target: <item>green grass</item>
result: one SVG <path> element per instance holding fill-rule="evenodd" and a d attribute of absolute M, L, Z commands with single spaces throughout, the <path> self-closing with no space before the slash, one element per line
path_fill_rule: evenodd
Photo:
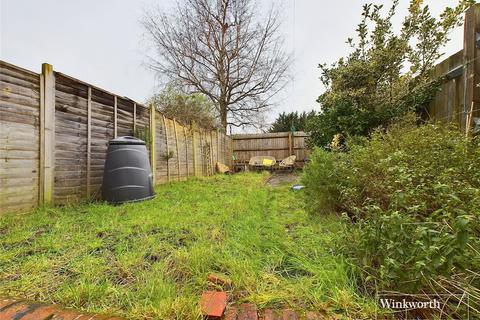
<path fill-rule="evenodd" d="M 374 310 L 374 304 L 357 296 L 354 278 L 347 264 L 334 250 L 337 231 L 341 222 L 335 217 L 311 217 L 302 208 L 301 192 L 290 191 L 289 186 L 269 187 L 264 184 L 266 174 L 243 174 L 231 176 L 218 176 L 158 186 L 156 200 L 113 207 L 106 204 L 89 204 L 60 208 L 48 208 L 24 215 L 7 215 L 0 217 L 0 296 L 27 298 L 95 312 L 111 312 L 125 316 L 129 319 L 200 319 L 198 303 L 202 291 L 212 287 L 207 280 L 208 273 L 216 272 L 229 277 L 233 284 L 229 291 L 231 303 L 253 302 L 262 307 L 288 307 L 304 310 L 315 310 L 342 317 L 368 317 Z"/>

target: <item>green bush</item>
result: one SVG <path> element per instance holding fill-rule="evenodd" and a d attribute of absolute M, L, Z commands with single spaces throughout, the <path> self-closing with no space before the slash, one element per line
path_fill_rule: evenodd
<path fill-rule="evenodd" d="M 387 133 L 376 132 L 364 145 L 349 145 L 348 153 L 329 152 L 316 148 L 311 157 L 311 164 L 304 169 L 303 182 L 306 186 L 306 202 L 311 211 L 323 212 L 332 208 L 349 218 L 344 231 L 345 241 L 340 245 L 343 251 L 362 272 L 367 287 L 383 290 L 395 290 L 403 292 L 417 292 L 422 289 L 437 287 L 441 280 L 443 289 L 458 291 L 456 287 L 473 288 L 477 294 L 480 283 L 477 273 L 480 267 L 480 148 L 477 141 L 467 139 L 456 129 L 438 125 L 426 125 L 419 127 L 403 124 L 390 127 Z"/>
<path fill-rule="evenodd" d="M 310 133 L 309 144 L 321 147 L 327 147 L 334 135 L 340 133 L 345 136 L 350 135 L 360 135 L 367 136 L 378 127 L 384 128 L 410 111 L 415 111 L 421 114 L 425 114 L 425 108 L 435 95 L 442 80 L 434 77 L 433 69 L 442 55 L 442 49 L 448 41 L 451 30 L 458 26 L 463 19 L 463 12 L 475 1 L 469 0 L 450 1 L 458 4 L 451 8 L 447 7 L 438 17 L 433 16 L 429 7 L 422 1 L 405 1 L 410 3 L 404 16 L 400 15 L 399 0 L 393 0 L 389 9 L 383 5 L 365 4 L 362 11 L 361 18 L 354 37 L 348 39 L 347 43 L 351 46 L 351 52 L 331 65 L 320 64 L 321 80 L 325 90 L 317 99 L 321 106 L 320 112 L 309 119 L 305 129 Z"/>

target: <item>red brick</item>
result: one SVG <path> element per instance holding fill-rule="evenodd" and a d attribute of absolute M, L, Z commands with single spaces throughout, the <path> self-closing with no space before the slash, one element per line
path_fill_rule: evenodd
<path fill-rule="evenodd" d="M 225 313 L 224 320 L 237 320 L 238 313 L 238 309 L 234 307 L 231 307 L 227 309 Z"/>
<path fill-rule="evenodd" d="M 238 315 L 238 320 L 258 320 L 257 308 L 256 307 L 254 304 L 242 304 L 240 307 L 240 309 Z"/>
<path fill-rule="evenodd" d="M 3 319 L 7 320 L 12 319 L 21 313 L 28 311 L 29 305 L 23 302 L 16 302 L 8 306 L 4 307 L 2 312 L 0 314 L 0 319 L 5 320 Z"/>
<path fill-rule="evenodd" d="M 274 316 L 273 311 L 274 310 L 268 309 L 264 311 L 263 320 L 274 320 Z"/>
<path fill-rule="evenodd" d="M 282 320 L 298 320 L 299 318 L 298 314 L 294 311 L 290 309 L 287 309 L 283 310 Z"/>
<path fill-rule="evenodd" d="M 55 305 L 49 305 L 33 302 L 17 301 L 10 299 L 0 299 L 0 320 L 7 320 L 19 319 L 24 320 L 43 320 L 47 319 L 70 320 L 108 320 L 106 319 L 115 320 L 122 320 L 119 318 L 107 315 L 97 315 L 82 313 L 78 311 L 64 310 Z"/>
<path fill-rule="evenodd" d="M 220 317 L 222 316 L 227 304 L 227 296 L 226 292 L 219 292 L 207 291 L 202 294 L 200 303 L 201 309 L 203 314 L 212 317 Z"/>
<path fill-rule="evenodd" d="M 42 305 L 35 309 L 30 312 L 20 319 L 23 320 L 40 320 L 47 319 L 52 316 L 57 312 L 58 312 L 58 308 L 55 306 Z"/>
<path fill-rule="evenodd" d="M 85 320 L 86 315 L 82 313 L 73 311 L 63 310 L 57 310 L 55 314 L 52 319 L 53 320 L 81 320 L 79 319 Z M 89 316 L 90 319 L 93 316 Z"/>
<path fill-rule="evenodd" d="M 277 313 L 279 312 L 269 309 L 267 309 L 264 311 L 263 320 L 280 320 L 281 318 L 281 316 Z"/>

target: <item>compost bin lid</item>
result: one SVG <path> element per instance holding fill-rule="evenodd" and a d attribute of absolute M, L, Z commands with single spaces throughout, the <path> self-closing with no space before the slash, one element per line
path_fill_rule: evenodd
<path fill-rule="evenodd" d="M 109 143 L 111 145 L 145 145 L 145 142 L 137 138 L 130 136 L 123 136 L 110 140 Z"/>

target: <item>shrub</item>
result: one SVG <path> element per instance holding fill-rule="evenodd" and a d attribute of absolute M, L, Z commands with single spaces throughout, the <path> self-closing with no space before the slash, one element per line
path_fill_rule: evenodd
<path fill-rule="evenodd" d="M 349 145 L 349 153 L 326 152 L 320 149 L 314 150 L 311 163 L 304 171 L 303 181 L 306 186 L 306 201 L 312 211 L 317 212 L 332 208 L 348 217 L 354 223 L 347 223 L 344 232 L 345 241 L 341 245 L 341 249 L 362 272 L 365 283 L 372 289 L 374 284 L 381 290 L 394 290 L 409 293 L 434 287 L 438 290 L 441 282 L 442 289 L 452 290 L 472 288 L 478 293 L 480 282 L 475 272 L 480 270 L 480 148 L 477 141 L 466 139 L 457 129 L 438 125 L 426 125 L 419 127 L 404 124 L 392 126 L 386 133 L 377 132 L 363 145 Z"/>
<path fill-rule="evenodd" d="M 340 156 L 340 154 L 325 151 L 318 147 L 312 152 L 309 165 L 304 170 L 302 181 L 307 187 L 305 190 L 305 194 L 308 200 L 308 204 L 311 210 L 322 213 L 328 213 L 340 208 L 340 191 L 339 184 L 340 184 L 338 172 L 336 166 L 336 158 Z"/>
<path fill-rule="evenodd" d="M 382 5 L 364 4 L 361 21 L 357 27 L 355 37 L 346 40 L 351 47 L 351 52 L 331 65 L 320 64 L 321 80 L 326 90 L 317 99 L 321 106 L 321 111 L 307 122 L 307 131 L 311 133 L 309 141 L 311 145 L 325 147 L 332 139 L 335 134 L 368 136 L 376 127 L 385 127 L 410 111 L 425 113 L 425 107 L 437 91 L 440 79 L 433 77 L 432 70 L 441 56 L 441 48 L 448 42 L 450 31 L 461 23 L 464 11 L 475 1 L 467 0 L 459 0 L 454 8 L 447 7 L 438 18 L 433 16 L 429 7 L 422 1 L 411 1 L 404 17 L 399 16 L 399 0 L 393 0 L 389 9 Z M 396 19 L 402 20 L 401 24 L 393 23 Z"/>

